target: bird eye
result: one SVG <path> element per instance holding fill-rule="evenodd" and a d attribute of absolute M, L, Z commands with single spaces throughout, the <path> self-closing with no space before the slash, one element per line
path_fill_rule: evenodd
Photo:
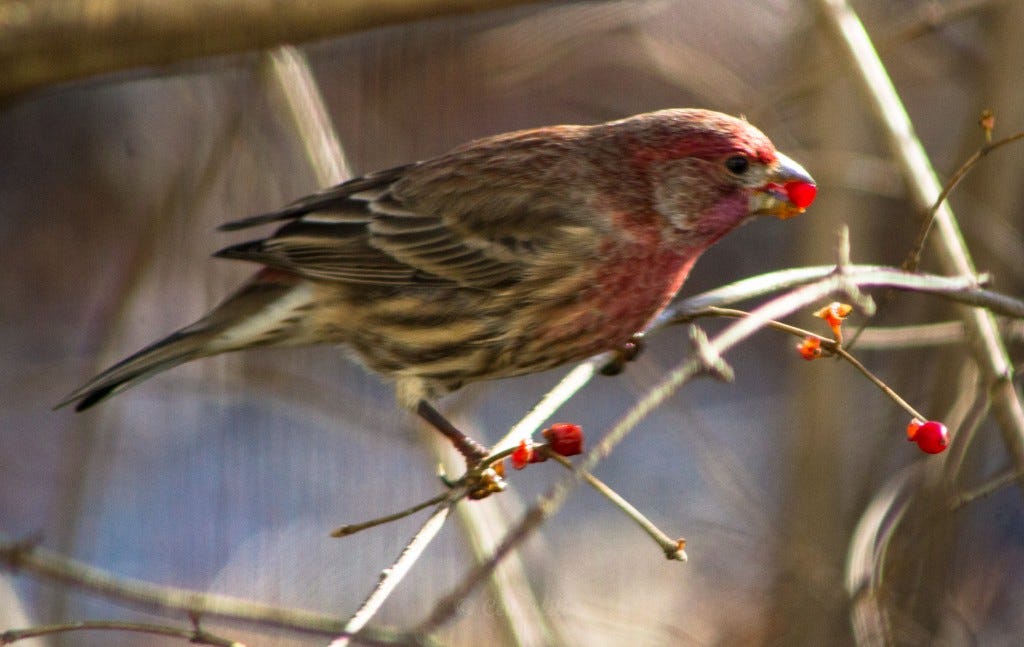
<path fill-rule="evenodd" d="M 743 156 L 738 155 L 729 157 L 725 161 L 725 167 L 732 173 L 736 175 L 742 175 L 747 172 L 750 166 L 749 160 Z"/>

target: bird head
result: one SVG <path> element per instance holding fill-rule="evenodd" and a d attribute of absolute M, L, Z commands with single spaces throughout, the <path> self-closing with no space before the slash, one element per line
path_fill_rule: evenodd
<path fill-rule="evenodd" d="M 816 192 L 815 181 L 802 166 L 779 151 L 763 133 L 745 120 L 708 110 L 663 110 L 618 122 L 628 134 L 634 167 L 646 175 L 654 188 L 653 206 L 680 233 L 691 238 L 695 245 L 709 244 L 753 215 L 772 215 L 784 219 L 800 214 L 813 202 Z"/>

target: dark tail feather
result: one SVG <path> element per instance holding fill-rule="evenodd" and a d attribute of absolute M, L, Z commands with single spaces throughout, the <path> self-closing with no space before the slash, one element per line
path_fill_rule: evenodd
<path fill-rule="evenodd" d="M 60 408 L 77 401 L 75 411 L 82 411 L 160 372 L 209 353 L 203 351 L 209 336 L 205 330 L 191 332 L 187 329 L 183 329 L 143 349 L 106 370 L 69 395 L 54 408 Z"/>
<path fill-rule="evenodd" d="M 194 359 L 261 345 L 312 343 L 301 335 L 300 329 L 312 295 L 311 289 L 295 276 L 281 271 L 265 269 L 201 320 L 170 335 L 109 368 L 63 399 L 55 409 L 77 402 L 75 409 L 80 412 L 165 370 Z"/>

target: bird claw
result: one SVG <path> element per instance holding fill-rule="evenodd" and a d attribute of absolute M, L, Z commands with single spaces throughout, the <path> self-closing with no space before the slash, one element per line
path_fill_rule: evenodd
<path fill-rule="evenodd" d="M 450 480 L 445 473 L 439 474 L 440 479 L 444 485 L 450 489 L 463 486 L 466 490 L 466 496 L 472 500 L 481 500 L 495 493 L 504 491 L 507 487 L 507 483 L 504 478 L 502 463 L 498 462 L 495 466 L 480 469 L 479 465 L 473 466 L 468 464 L 466 473 L 460 478 L 456 480 Z"/>
<path fill-rule="evenodd" d="M 619 374 L 624 370 L 625 366 L 628 362 L 632 361 L 641 354 L 645 347 L 643 339 L 643 333 L 636 333 L 624 344 L 613 351 L 613 356 L 600 370 L 601 374 L 607 376 L 614 376 Z"/>
<path fill-rule="evenodd" d="M 477 473 L 470 473 L 470 477 L 467 482 L 467 496 L 472 500 L 479 500 L 487 497 L 492 494 L 504 491 L 507 487 L 507 483 L 494 467 L 489 467 Z"/>

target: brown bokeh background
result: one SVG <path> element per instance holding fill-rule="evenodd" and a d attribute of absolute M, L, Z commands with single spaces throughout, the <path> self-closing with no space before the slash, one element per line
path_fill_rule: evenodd
<path fill-rule="evenodd" d="M 417 422 L 395 408 L 390 389 L 331 349 L 267 350 L 201 361 L 169 372 L 82 415 L 50 408 L 95 371 L 199 316 L 237 285 L 252 268 L 208 255 L 240 237 L 213 231 L 220 222 L 274 208 L 319 188 L 258 54 L 242 54 L 108 76 L 19 95 L 0 107 L 0 460 L 0 530 L 10 538 L 40 533 L 44 545 L 123 576 L 348 617 L 417 527 L 416 517 L 335 541 L 328 530 L 407 506 L 438 493 L 433 455 Z M 745 115 L 819 180 L 819 199 L 806 216 L 788 222 L 759 221 L 741 229 L 704 256 L 683 291 L 689 295 L 768 270 L 834 262 L 836 230 L 850 226 L 854 262 L 899 265 L 920 222 L 873 116 L 813 3 L 659 0 L 639 2 L 550 3 L 385 27 L 304 46 L 352 169 L 362 173 L 430 156 L 477 136 L 550 123 L 592 123 L 665 107 L 700 106 Z M 789 338 L 766 330 L 729 355 L 736 382 L 693 382 L 650 417 L 596 472 L 668 532 L 688 537 L 689 564 L 666 563 L 659 550 L 594 492 L 581 487 L 519 554 L 553 643 L 576 645 L 843 645 L 865 640 L 850 621 L 855 602 L 844 581 L 850 544 L 866 510 L 926 458 L 902 438 L 907 416 L 844 363 L 799 361 Z M 976 117 L 987 106 L 997 114 L 997 136 L 1024 129 L 1024 3 L 866 0 L 856 3 L 937 169 L 946 176 L 983 142 Z M 912 502 L 894 528 L 878 599 L 896 644 L 1015 645 L 1024 629 L 1024 511 L 1020 490 L 1010 486 L 953 514 Z M 1015 145 L 991 154 L 951 199 L 977 263 L 1010 295 L 1024 294 L 1023 148 Z M 963 343 L 932 348 L 858 351 L 859 357 L 919 409 L 938 419 L 971 413 L 975 374 Z M 555 418 L 580 423 L 594 440 L 690 348 L 681 329 L 664 331 L 622 376 L 593 381 Z M 0 573 L 0 623 L 4 628 L 66 620 L 150 617 L 51 582 Z M 431 547 L 374 623 L 414 626 L 474 563 L 466 534 L 454 520 Z M 564 371 L 469 387 L 441 404 L 464 428 L 494 442 Z M 491 591 L 483 589 L 438 636 L 449 645 L 516 644 Z M 982 423 L 965 459 L 959 485 L 977 485 L 1009 464 L 996 428 Z M 549 463 L 511 475 L 512 492 L 481 502 L 509 519 L 564 474 Z M 951 320 L 957 311 L 931 298 L 901 294 L 871 323 L 883 326 Z M 251 645 L 324 643 L 321 638 L 212 622 L 208 627 Z M 79 634 L 65 644 L 182 644 L 128 634 Z M 794 322 L 821 328 L 808 313 Z M 925 485 L 900 489 L 903 500 Z"/>

